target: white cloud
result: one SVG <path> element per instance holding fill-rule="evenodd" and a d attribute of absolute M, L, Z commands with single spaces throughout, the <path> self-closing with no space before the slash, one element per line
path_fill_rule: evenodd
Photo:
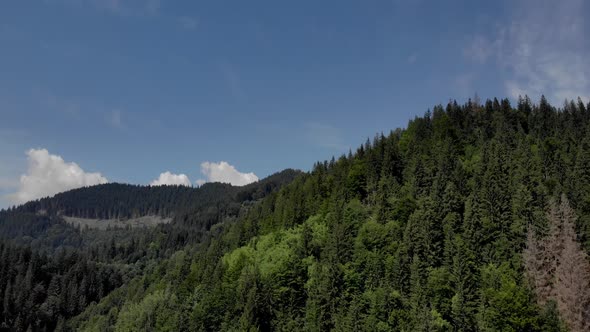
<path fill-rule="evenodd" d="M 465 56 L 477 62 L 483 63 L 493 58 L 506 74 L 504 85 L 507 92 L 513 97 L 527 93 L 531 98 L 539 98 L 542 93 L 553 103 L 560 103 L 566 99 L 574 99 L 579 96 L 586 100 L 590 97 L 590 59 L 587 55 L 590 45 L 588 41 L 586 23 L 589 4 L 583 0 L 564 0 L 557 2 L 549 0 L 522 0 L 514 2 L 513 15 L 508 22 L 498 22 L 498 27 L 492 36 L 476 36 L 471 44 L 464 51 Z"/>
<path fill-rule="evenodd" d="M 253 173 L 240 173 L 235 167 L 224 161 L 216 163 L 214 162 L 203 162 L 201 165 L 201 173 L 207 178 L 197 180 L 196 184 L 201 185 L 207 182 L 216 182 L 229 183 L 236 186 L 242 186 L 259 180 L 259 178 Z"/>
<path fill-rule="evenodd" d="M 28 170 L 26 174 L 21 175 L 17 193 L 8 195 L 8 198 L 14 203 L 22 203 L 72 189 L 85 186 L 107 183 L 107 179 L 99 173 L 87 173 L 74 162 L 65 162 L 61 156 L 51 154 L 45 149 L 31 149 L 27 152 L 28 160 Z"/>
<path fill-rule="evenodd" d="M 191 186 L 191 182 L 186 174 L 174 174 L 168 171 L 160 174 L 159 178 L 152 181 L 150 185 L 154 186 L 163 185 L 178 185 Z"/>

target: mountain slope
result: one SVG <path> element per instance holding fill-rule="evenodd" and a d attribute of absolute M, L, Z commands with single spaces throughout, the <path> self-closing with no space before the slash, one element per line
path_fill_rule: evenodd
<path fill-rule="evenodd" d="M 571 102 L 558 111 L 543 98 L 537 106 L 525 98 L 513 109 L 508 100 L 492 100 L 480 105 L 470 101 L 461 106 L 451 103 L 410 121 L 407 128 L 379 136 L 359 147 L 354 154 L 316 164 L 311 172 L 251 206 L 233 222 L 203 242 L 176 252 L 68 322 L 67 326 L 77 330 L 167 330 L 388 331 L 560 331 L 569 325 L 562 307 L 552 300 L 538 303 L 522 263 L 522 254 L 530 230 L 542 238 L 549 227 L 545 211 L 550 200 L 564 193 L 578 215 L 576 228 L 580 242 L 588 251 L 590 230 L 590 105 Z M 583 311 L 588 313 L 588 299 L 582 299 Z"/>
<path fill-rule="evenodd" d="M 219 230 L 225 227 L 224 223 L 233 220 L 252 203 L 272 193 L 302 174 L 298 171 L 285 170 L 255 183 L 242 187 L 235 187 L 228 184 L 212 183 L 195 188 L 173 186 L 149 187 L 119 184 L 108 184 L 78 189 L 28 203 L 18 207 L 0 211 L 0 330 L 45 330 L 62 329 L 65 319 L 81 313 L 90 303 L 96 302 L 134 277 L 142 275 L 145 268 L 157 264 L 161 259 L 190 244 L 194 245 L 207 238 L 212 226 Z M 106 218 L 108 222 L 116 223 L 113 218 L 134 218 L 154 215 L 169 218 L 171 222 L 151 228 L 81 229 L 64 221 L 65 217 Z"/>
<path fill-rule="evenodd" d="M 242 187 L 238 187 L 220 183 L 209 183 L 197 188 L 181 186 L 144 186 L 114 183 L 99 185 L 72 190 L 49 197 L 29 202 L 20 206 L 0 211 L 0 237 L 13 240 L 22 244 L 28 244 L 45 249 L 57 248 L 63 246 L 76 248 L 85 244 L 77 229 L 65 222 L 63 216 L 83 218 L 113 220 L 123 220 L 151 216 L 155 216 L 172 219 L 173 226 L 161 225 L 161 229 L 172 230 L 188 229 L 192 232 L 205 233 L 213 225 L 220 222 L 224 217 L 236 216 L 242 203 L 260 199 L 296 178 L 301 172 L 293 170 L 284 170 L 259 181 Z M 47 238 L 53 235 L 59 236 L 67 233 L 67 241 L 61 239 Z"/>

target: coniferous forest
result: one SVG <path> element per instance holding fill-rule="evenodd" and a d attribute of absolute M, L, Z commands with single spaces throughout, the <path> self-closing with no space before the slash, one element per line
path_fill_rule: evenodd
<path fill-rule="evenodd" d="M 109 184 L 78 189 L 0 211 L 0 329 L 8 331 L 506 331 L 590 331 L 590 106 L 579 99 L 558 107 L 550 105 L 544 97 L 534 102 L 523 96 L 512 106 L 508 99 L 476 100 L 437 106 L 409 122 L 407 127 L 376 135 L 348 154 L 315 163 L 309 172 L 286 170 L 244 187 L 213 183 L 197 188 L 173 186 L 151 187 Z M 126 219 L 151 215 L 171 218 L 171 222 L 148 228 L 85 229 L 68 224 L 62 216 L 105 219 Z"/>

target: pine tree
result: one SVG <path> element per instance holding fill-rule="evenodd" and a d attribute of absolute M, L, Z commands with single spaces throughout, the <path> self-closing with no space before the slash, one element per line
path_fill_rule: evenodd
<path fill-rule="evenodd" d="M 3 311 L 4 321 L 6 322 L 11 316 L 12 318 L 13 308 L 13 296 L 12 285 L 11 281 L 8 281 L 7 285 L 4 292 L 3 305 Z"/>
<path fill-rule="evenodd" d="M 572 194 L 572 201 L 574 207 L 581 215 L 576 225 L 580 235 L 580 241 L 586 250 L 590 250 L 590 194 L 588 190 L 590 186 L 590 131 L 587 131 L 585 137 L 579 146 L 576 156 L 574 168 L 570 178 L 570 186 Z"/>
<path fill-rule="evenodd" d="M 469 248 L 460 236 L 455 237 L 456 254 L 453 260 L 453 266 L 451 272 L 452 285 L 454 290 L 454 295 L 451 300 L 451 308 L 452 324 L 457 331 L 475 331 L 475 315 L 477 307 L 477 290 L 475 266 L 475 257 Z"/>

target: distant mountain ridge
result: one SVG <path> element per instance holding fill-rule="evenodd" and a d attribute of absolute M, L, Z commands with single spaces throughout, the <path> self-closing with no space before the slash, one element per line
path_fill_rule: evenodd
<path fill-rule="evenodd" d="M 68 216 L 76 217 L 110 219 L 117 218 L 132 218 L 150 215 L 159 215 L 163 217 L 171 217 L 178 212 L 192 207 L 206 205 L 220 196 L 242 201 L 259 199 L 292 180 L 303 172 L 291 169 L 287 169 L 276 173 L 256 182 L 243 186 L 235 186 L 225 183 L 206 183 L 199 187 L 191 187 L 175 185 L 149 186 L 120 183 L 111 183 L 79 188 L 60 193 L 52 196 L 25 203 L 15 208 L 8 209 L 13 211 L 53 215 L 62 214 Z"/>
<path fill-rule="evenodd" d="M 173 186 L 148 186 L 114 183 L 104 184 L 75 189 L 48 197 L 29 202 L 19 206 L 0 211 L 0 238 L 10 239 L 22 244 L 31 244 L 36 243 L 47 248 L 64 246 L 64 239 L 80 238 L 79 233 L 74 226 L 64 220 L 63 216 L 104 220 L 140 218 L 148 216 L 157 216 L 171 220 L 173 225 L 161 225 L 171 232 L 183 232 L 182 238 L 189 238 L 188 233 L 202 234 L 208 231 L 212 225 L 219 223 L 226 217 L 236 216 L 243 203 L 260 199 L 273 192 L 304 173 L 291 169 L 286 169 L 254 183 L 239 187 L 221 183 L 207 183 L 199 187 Z M 67 241 L 67 246 L 80 246 L 84 241 Z M 48 241 L 48 237 L 56 238 Z"/>
<path fill-rule="evenodd" d="M 195 245 L 207 237 L 213 225 L 220 229 L 228 222 L 236 219 L 241 210 L 278 190 L 304 173 L 296 170 L 288 169 L 251 184 L 239 187 L 221 183 L 207 183 L 197 188 L 178 186 L 144 186 L 114 183 L 75 189 L 0 211 L 0 331 L 7 330 L 25 331 L 30 325 L 35 330 L 62 330 L 65 319 L 81 313 L 91 302 L 97 302 L 128 279 L 141 274 L 145 267 L 188 245 Z M 142 223 L 151 227 L 132 228 L 130 223 Z"/>

